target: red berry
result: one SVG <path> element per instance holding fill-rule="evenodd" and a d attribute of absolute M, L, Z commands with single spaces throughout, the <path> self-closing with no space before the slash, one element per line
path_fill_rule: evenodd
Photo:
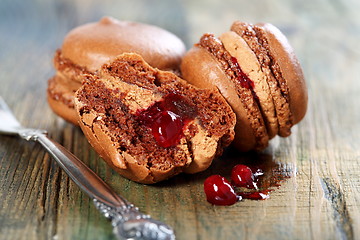
<path fill-rule="evenodd" d="M 231 61 L 235 67 L 236 71 L 237 77 L 238 82 L 240 82 L 241 87 L 248 89 L 253 89 L 254 87 L 254 82 L 244 73 L 240 67 L 236 58 L 235 57 L 231 57 Z"/>
<path fill-rule="evenodd" d="M 254 180 L 254 176 L 252 171 L 248 166 L 239 164 L 240 165 L 236 165 L 232 170 L 231 178 L 232 180 L 232 184 L 238 187 L 243 187 L 252 189 L 257 188 Z"/>
<path fill-rule="evenodd" d="M 219 175 L 212 175 L 205 180 L 204 185 L 204 189 L 207 199 L 207 201 L 215 205 L 231 205 L 235 203 L 239 200 L 240 197 L 236 194 L 230 183 L 223 177 Z"/>

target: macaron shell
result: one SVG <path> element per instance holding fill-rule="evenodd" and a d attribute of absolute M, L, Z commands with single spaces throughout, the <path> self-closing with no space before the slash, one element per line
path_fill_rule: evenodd
<path fill-rule="evenodd" d="M 50 96 L 48 93 L 47 100 L 49 105 L 54 112 L 55 113 L 60 116 L 65 120 L 75 125 L 78 125 L 78 118 L 76 113 L 74 110 L 74 108 L 69 108 L 69 106 L 60 101 L 56 100 Z"/>
<path fill-rule="evenodd" d="M 280 67 L 281 72 L 286 81 L 289 91 L 290 109 L 292 114 L 293 120 L 293 124 L 298 123 L 305 115 L 307 108 L 308 97 L 307 93 L 307 89 L 302 69 L 296 56 L 293 49 L 289 43 L 287 39 L 280 30 L 271 24 L 267 23 L 260 24 L 256 24 L 263 29 L 268 41 L 271 51 L 273 55 L 277 60 Z"/>
<path fill-rule="evenodd" d="M 233 109 L 236 114 L 237 124 L 236 122 L 235 131 L 236 135 L 233 143 L 240 151 L 248 151 L 254 148 L 256 144 L 255 136 L 246 111 L 241 102 L 235 89 L 233 82 L 228 78 L 216 59 L 211 56 L 206 50 L 200 47 L 195 46 L 190 49 L 184 57 L 182 61 L 181 69 L 184 79 L 190 83 L 200 88 L 218 88 L 221 93 Z"/>
<path fill-rule="evenodd" d="M 264 120 L 267 127 L 267 132 L 270 139 L 276 135 L 278 131 L 278 123 L 276 115 L 275 109 L 268 84 L 266 75 L 262 72 L 260 64 L 255 54 L 249 47 L 243 38 L 242 38 L 234 32 L 226 32 L 219 37 L 223 44 L 225 48 L 231 55 L 231 56 L 236 58 L 240 68 L 248 77 L 254 84 L 254 91 L 257 97 Z"/>
<path fill-rule="evenodd" d="M 64 56 L 78 65 L 86 67 L 90 71 L 94 71 L 100 68 L 104 63 L 113 59 L 118 55 L 125 52 L 132 52 L 140 54 L 152 66 L 161 69 L 177 69 L 181 61 L 181 58 L 185 52 L 185 47 L 182 41 L 177 37 L 171 33 L 155 26 L 132 22 L 119 21 L 110 17 L 104 17 L 99 22 L 86 24 L 78 27 L 69 32 L 65 38 L 62 47 L 62 52 Z"/>

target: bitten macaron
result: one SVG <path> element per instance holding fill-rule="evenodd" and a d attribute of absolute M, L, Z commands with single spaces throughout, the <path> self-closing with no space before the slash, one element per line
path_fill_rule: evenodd
<path fill-rule="evenodd" d="M 172 72 L 159 70 L 148 65 L 141 56 L 133 53 L 124 53 L 109 63 L 104 64 L 97 75 L 84 75 L 84 82 L 75 95 L 75 104 L 80 126 L 89 142 L 103 159 L 114 169 L 123 176 L 137 182 L 150 184 L 164 180 L 181 172 L 192 173 L 203 171 L 209 167 L 214 158 L 220 155 L 225 147 L 231 143 L 234 137 L 235 115 L 231 108 L 217 89 L 198 89 L 180 78 Z"/>
<path fill-rule="evenodd" d="M 77 125 L 78 121 L 74 105 L 74 94 L 78 88 L 80 88 L 83 74 L 96 74 L 97 70 L 104 64 L 114 59 L 119 55 L 126 52 L 139 54 L 153 67 L 163 70 L 178 72 L 180 63 L 185 51 L 185 47 L 182 41 L 175 35 L 165 30 L 158 27 L 141 23 L 122 21 L 109 17 L 104 17 L 98 22 L 89 23 L 75 28 L 66 35 L 63 41 L 62 47 L 55 52 L 54 63 L 56 73 L 48 82 L 48 88 L 47 92 L 49 104 L 53 111 L 61 117 L 70 122 Z"/>
<path fill-rule="evenodd" d="M 291 133 L 291 127 L 300 121 L 306 113 L 308 97 L 306 85 L 301 67 L 293 49 L 284 35 L 279 29 L 269 23 L 253 24 L 237 21 L 232 24 L 230 31 L 224 33 L 217 37 L 212 34 L 204 34 L 198 43 L 193 46 L 184 56 L 181 66 L 182 77 L 193 85 L 202 88 L 218 88 L 236 114 L 237 124 L 236 122 L 234 144 L 240 151 L 261 150 L 268 146 L 268 141 L 275 136 L 288 137 Z"/>

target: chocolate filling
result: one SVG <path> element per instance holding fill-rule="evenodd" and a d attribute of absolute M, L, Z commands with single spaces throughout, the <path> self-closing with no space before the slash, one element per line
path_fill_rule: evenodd
<path fill-rule="evenodd" d="M 80 88 L 81 83 L 79 79 L 80 79 L 81 75 L 91 74 L 92 73 L 85 68 L 80 66 L 73 63 L 68 59 L 63 57 L 60 49 L 58 49 L 55 54 L 54 59 L 54 64 L 57 71 L 64 73 L 65 77 L 60 77 L 56 75 L 48 80 L 48 86 L 47 90 L 48 96 L 56 101 L 62 102 L 64 104 L 69 108 L 74 109 L 74 94 L 77 91 L 70 86 L 78 84 Z"/>
<path fill-rule="evenodd" d="M 280 87 L 282 95 L 287 100 L 285 101 L 289 102 L 289 97 L 288 88 L 285 80 L 282 75 L 279 64 L 278 63 L 271 53 L 269 44 L 266 37 L 265 36 L 264 30 L 260 27 L 256 26 L 252 26 L 256 34 L 257 39 L 261 47 L 263 47 L 266 51 L 269 61 L 266 62 L 268 62 L 273 74 L 275 78 L 278 82 L 278 86 Z"/>
<path fill-rule="evenodd" d="M 55 54 L 54 58 L 53 62 L 54 60 L 55 69 L 61 72 L 67 71 L 71 71 L 69 75 L 74 76 L 76 76 L 70 80 L 72 80 L 77 81 L 75 77 L 84 74 L 89 74 L 93 73 L 91 72 L 84 67 L 78 65 L 74 63 L 70 60 L 64 57 L 60 49 L 58 49 Z"/>
<path fill-rule="evenodd" d="M 259 106 L 259 100 L 254 91 L 253 87 L 253 83 L 246 75 L 247 81 L 239 81 L 239 79 L 244 79 L 245 77 L 239 65 L 225 48 L 221 42 L 221 41 L 215 38 L 213 34 L 204 34 L 201 38 L 198 46 L 206 49 L 211 55 L 215 57 L 220 64 L 222 68 L 226 74 L 233 82 L 239 97 L 243 105 L 247 112 L 249 119 L 253 119 L 250 122 L 252 128 L 256 139 L 257 146 L 254 147 L 257 149 L 261 149 L 267 146 L 267 139 L 268 138 L 266 129 Z"/>

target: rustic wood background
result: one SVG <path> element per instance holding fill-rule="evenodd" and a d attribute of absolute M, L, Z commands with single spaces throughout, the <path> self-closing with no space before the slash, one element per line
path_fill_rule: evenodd
<path fill-rule="evenodd" d="M 0 94 L 8 103 L 23 125 L 47 129 L 52 137 L 74 153 L 117 191 L 136 205 L 144 212 L 173 226 L 179 239 L 360 239 L 360 105 L 360 1 L 320 0 L 287 1 L 243 0 L 221 1 L 211 0 L 161 1 L 133 0 L 129 1 L 107 0 L 0 0 Z M 296 51 L 304 70 L 309 88 L 309 109 L 306 117 L 293 131 L 292 136 L 286 139 L 276 138 L 264 154 L 242 154 L 231 151 L 220 159 L 207 171 L 194 175 L 181 175 L 166 182 L 149 187 L 126 180 L 107 167 L 90 147 L 80 130 L 55 116 L 49 108 L 46 101 L 47 79 L 53 74 L 52 59 L 55 49 L 59 47 L 65 34 L 74 27 L 87 22 L 97 20 L 104 15 L 110 15 L 120 19 L 138 21 L 160 26 L 176 34 L 184 40 L 189 48 L 205 32 L 213 32 L 217 35 L 228 29 L 233 20 L 239 19 L 251 22 L 270 22 L 279 27 L 288 37 Z M 0 136 L 0 239 L 113 239 L 112 229 L 109 223 L 95 208 L 92 203 L 41 148 L 38 144 L 26 142 L 14 137 Z M 201 187 L 205 178 L 214 173 L 228 173 L 237 160 L 247 160 L 265 156 L 288 167 L 296 174 L 272 193 L 270 199 L 263 201 L 244 201 L 229 207 L 213 206 L 207 203 Z"/>

